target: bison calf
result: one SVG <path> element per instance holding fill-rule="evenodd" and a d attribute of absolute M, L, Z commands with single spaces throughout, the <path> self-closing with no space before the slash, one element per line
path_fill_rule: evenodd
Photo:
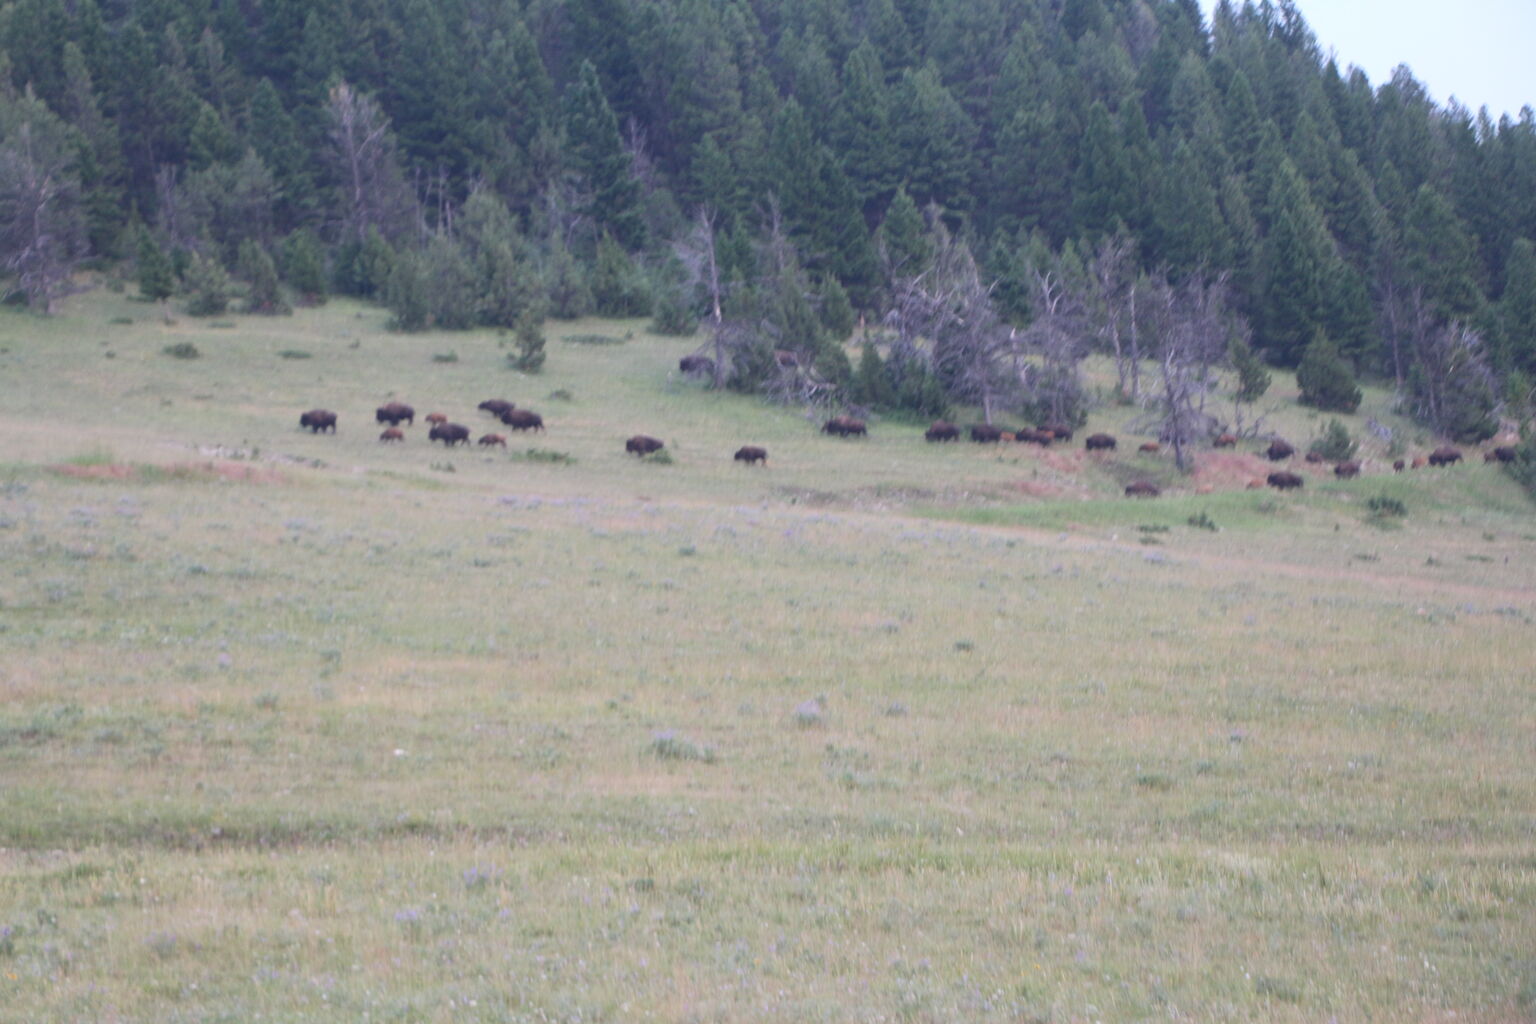
<path fill-rule="evenodd" d="M 1138 449 L 1139 453 L 1154 454 L 1160 452 L 1160 444 L 1157 442 L 1143 442 Z"/>
<path fill-rule="evenodd" d="M 1348 460 L 1338 463 L 1334 468 L 1334 472 L 1337 478 L 1344 479 L 1358 477 L 1361 471 L 1361 463 L 1356 460 Z"/>
<path fill-rule="evenodd" d="M 314 409 L 301 414 L 300 421 L 301 429 L 307 428 L 316 433 L 326 431 L 335 432 L 337 421 L 337 413 L 323 409 Z"/>
<path fill-rule="evenodd" d="M 1228 433 L 1224 433 L 1215 437 L 1212 442 L 1213 448 L 1235 448 L 1237 444 L 1238 439 L 1235 435 Z"/>
<path fill-rule="evenodd" d="M 506 436 L 493 433 L 487 433 L 478 439 L 478 445 L 485 447 L 498 446 L 506 448 Z"/>
<path fill-rule="evenodd" d="M 404 438 L 404 433 L 399 428 L 391 427 L 386 429 L 379 435 L 379 441 L 384 443 L 397 442 L 403 442 Z"/>
<path fill-rule="evenodd" d="M 733 459 L 744 463 L 750 466 L 754 463 L 766 464 L 767 453 L 764 448 L 757 446 L 743 446 L 735 452 Z"/>
<path fill-rule="evenodd" d="M 627 440 L 625 446 L 625 452 L 643 457 L 664 449 L 664 443 L 659 439 L 644 435 L 635 435 Z"/>

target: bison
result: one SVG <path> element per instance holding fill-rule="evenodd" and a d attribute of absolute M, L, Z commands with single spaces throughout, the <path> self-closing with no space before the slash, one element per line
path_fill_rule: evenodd
<path fill-rule="evenodd" d="M 445 422 L 434 425 L 429 432 L 429 442 L 441 441 L 450 448 L 460 443 L 468 444 L 471 432 L 467 427 L 459 424 Z"/>
<path fill-rule="evenodd" d="M 645 435 L 635 435 L 627 440 L 625 446 L 626 452 L 642 457 L 652 454 L 664 448 L 664 443 L 659 439 Z"/>
<path fill-rule="evenodd" d="M 1016 433 L 1016 440 L 1021 443 L 1032 443 L 1044 447 L 1048 447 L 1057 435 L 1052 430 L 1031 428 L 1024 428 Z"/>
<path fill-rule="evenodd" d="M 1402 459 L 1395 459 L 1393 465 L 1394 472 L 1400 473 L 1403 472 L 1406 467 L 1406 462 Z"/>
<path fill-rule="evenodd" d="M 1445 467 L 1462 460 L 1461 450 L 1451 446 L 1441 446 L 1433 451 L 1428 457 L 1428 464 L 1433 467 Z"/>
<path fill-rule="evenodd" d="M 1127 485 L 1124 492 L 1127 497 L 1148 498 L 1154 498 L 1160 496 L 1160 488 L 1149 481 L 1141 480 Z"/>
<path fill-rule="evenodd" d="M 1266 482 L 1264 480 L 1255 478 L 1250 480 L 1246 486 L 1246 490 L 1261 490 L 1266 486 Z"/>
<path fill-rule="evenodd" d="M 1425 458 L 1421 456 L 1417 457 L 1414 457 L 1411 463 L 1411 469 L 1416 470 L 1424 468 L 1427 464 Z"/>
<path fill-rule="evenodd" d="M 379 435 L 379 441 L 383 443 L 398 442 L 403 442 L 404 438 L 404 433 L 400 429 L 393 427 L 388 427 Z"/>
<path fill-rule="evenodd" d="M 1223 433 L 1218 435 L 1213 439 L 1212 444 L 1213 448 L 1235 448 L 1239 439 L 1234 435 L 1230 433 Z"/>
<path fill-rule="evenodd" d="M 925 440 L 929 442 L 943 442 L 958 441 L 960 434 L 960 430 L 955 424 L 941 420 L 933 422 L 925 433 Z"/>
<path fill-rule="evenodd" d="M 301 414 L 300 421 L 301 429 L 307 428 L 316 433 L 326 431 L 335 432 L 337 421 L 337 413 L 323 409 L 313 409 Z"/>
<path fill-rule="evenodd" d="M 502 423 L 517 431 L 532 430 L 536 432 L 544 431 L 544 424 L 540 415 L 530 410 L 514 408 L 503 413 L 500 418 Z"/>
<path fill-rule="evenodd" d="M 1085 447 L 1087 451 L 1106 450 L 1115 450 L 1117 442 L 1113 436 L 1102 433 L 1098 433 L 1085 438 Z"/>
<path fill-rule="evenodd" d="M 1321 452 L 1313 450 L 1307 452 L 1304 458 L 1305 462 L 1312 464 L 1319 464 L 1325 461 L 1325 459 Z"/>
<path fill-rule="evenodd" d="M 1267 485 L 1283 491 L 1303 487 L 1304 479 L 1298 474 L 1287 471 L 1278 471 L 1269 474 L 1267 478 Z"/>
<path fill-rule="evenodd" d="M 823 433 L 844 437 L 867 435 L 867 426 L 865 421 L 844 415 L 834 417 L 826 421 L 822 429 Z"/>
<path fill-rule="evenodd" d="M 424 418 L 429 425 L 438 426 L 448 423 L 448 417 L 444 414 L 440 412 L 433 412 L 426 415 Z"/>
<path fill-rule="evenodd" d="M 498 419 L 507 412 L 515 408 L 515 403 L 499 399 L 490 399 L 479 403 L 477 408 L 482 411 L 488 412 Z"/>
<path fill-rule="evenodd" d="M 1284 440 L 1274 439 L 1264 453 L 1270 461 L 1281 461 L 1295 455 L 1295 448 Z"/>
<path fill-rule="evenodd" d="M 1153 441 L 1141 443 L 1138 449 L 1139 453 L 1152 454 L 1157 454 L 1160 450 L 1160 443 Z"/>
<path fill-rule="evenodd" d="M 1353 478 L 1359 476 L 1361 469 L 1361 463 L 1357 460 L 1346 460 L 1335 465 L 1334 470 L 1336 477 L 1343 479 Z"/>
<path fill-rule="evenodd" d="M 499 446 L 505 448 L 507 447 L 505 435 L 493 433 L 487 433 L 480 437 L 477 442 L 478 446 L 486 447 Z"/>
<path fill-rule="evenodd" d="M 733 457 L 735 461 L 742 462 L 750 466 L 754 463 L 766 464 L 767 454 L 766 449 L 758 446 L 743 446 L 736 451 Z"/>
<path fill-rule="evenodd" d="M 402 420 L 409 425 L 414 425 L 414 410 L 411 406 L 397 402 L 390 402 L 376 409 L 376 422 L 381 423 L 387 423 L 392 427 L 397 427 Z"/>
<path fill-rule="evenodd" d="M 1511 463 L 1516 461 L 1517 455 L 1515 446 L 1498 446 L 1485 453 L 1484 458 L 1485 463 Z"/>
<path fill-rule="evenodd" d="M 1039 427 L 1041 432 L 1050 434 L 1052 439 L 1056 439 L 1064 441 L 1071 441 L 1073 437 L 1073 432 L 1072 428 L 1064 424 L 1056 423 L 1052 423 Z"/>
<path fill-rule="evenodd" d="M 683 374 L 702 376 L 712 376 L 715 369 L 715 363 L 710 357 L 695 354 L 682 357 L 679 361 L 679 369 Z"/>
<path fill-rule="evenodd" d="M 1000 427 L 989 424 L 978 424 L 970 427 L 970 439 L 976 443 L 996 443 L 1000 441 L 1003 433 Z"/>

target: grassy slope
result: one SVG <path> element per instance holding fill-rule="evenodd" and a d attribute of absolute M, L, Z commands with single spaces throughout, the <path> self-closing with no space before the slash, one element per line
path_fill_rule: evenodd
<path fill-rule="evenodd" d="M 1111 1020 L 1522 1019 L 1536 1001 L 1536 785 L 1531 765 L 1535 527 L 1525 498 L 1483 465 L 1342 483 L 1315 477 L 1301 496 L 1225 490 L 1136 504 L 1116 497 L 1127 476 L 1170 473 L 1142 456 L 923 445 L 918 428 L 881 424 L 863 443 L 824 439 L 802 415 L 696 389 L 667 372 L 689 345 L 644 334 L 616 347 L 563 344 L 560 335 L 628 330 L 611 324 L 551 325 L 547 373 L 530 379 L 505 371 L 494 336 L 393 337 L 374 310 L 344 304 L 229 329 L 157 322 L 145 306 L 93 292 L 53 322 L 6 314 L 0 335 L 0 913 L 0 1020 L 471 1020 Z M 392 395 L 490 430 L 475 403 L 497 395 L 540 410 L 550 431 L 491 454 L 429 446 L 419 424 L 402 447 L 379 446 L 371 409 Z M 622 438 L 640 430 L 668 440 L 670 466 L 624 456 Z M 337 437 L 298 433 L 298 412 L 318 404 L 341 412 Z M 1409 506 L 1402 524 L 1372 525 L 1364 502 L 1383 493 Z M 742 442 L 771 450 L 766 471 L 729 461 Z M 1304 440 L 1306 415 L 1279 407 L 1275 425 Z M 191 340 L 204 358 L 177 362 L 159 352 Z M 1125 430 L 1129 414 L 1107 408 L 1093 426 Z"/>

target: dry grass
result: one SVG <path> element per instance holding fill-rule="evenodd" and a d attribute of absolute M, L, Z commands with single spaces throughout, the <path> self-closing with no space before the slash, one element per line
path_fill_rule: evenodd
<path fill-rule="evenodd" d="M 57 322 L 10 316 L 0 430 L 0 922 L 0 1020 L 379 1020 L 1522 1020 L 1536 1001 L 1536 783 L 1531 771 L 1535 532 L 1528 503 L 1492 468 L 1309 483 L 1304 495 L 1184 491 L 1154 504 L 1119 500 L 1117 469 L 1137 458 L 923 445 L 919 428 L 882 424 L 862 443 L 820 438 L 811 420 L 669 378 L 686 344 L 642 334 L 621 346 L 555 345 L 541 378 L 505 373 L 492 336 L 423 339 L 383 334 L 377 312 L 339 304 L 233 330 L 105 324 L 129 304 L 93 293 Z M 402 447 L 379 446 L 371 408 L 393 395 L 475 425 L 478 400 L 502 396 L 544 412 L 554 462 L 428 446 L 419 426 Z M 667 440 L 672 466 L 625 458 L 622 439 L 641 429 Z M 336 438 L 297 432 L 297 413 L 320 404 L 342 413 Z M 1386 530 L 1363 507 L 1377 493 L 1401 499 L 1409 515 Z M 741 442 L 770 448 L 768 470 L 731 464 Z M 181 339 L 205 353 L 193 363 L 157 356 Z M 588 322 L 569 330 L 620 336 L 638 325 Z"/>

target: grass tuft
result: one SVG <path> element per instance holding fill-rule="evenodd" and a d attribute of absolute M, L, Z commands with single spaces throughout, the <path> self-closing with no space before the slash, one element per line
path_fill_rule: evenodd
<path fill-rule="evenodd" d="M 660 760 L 679 760 L 706 763 L 714 763 L 717 756 L 713 747 L 702 745 L 680 736 L 672 730 L 665 730 L 654 735 L 649 747 L 651 754 Z"/>
<path fill-rule="evenodd" d="M 193 360 L 201 357 L 201 351 L 191 342 L 179 342 L 165 346 L 161 351 L 164 355 L 181 360 Z"/>

